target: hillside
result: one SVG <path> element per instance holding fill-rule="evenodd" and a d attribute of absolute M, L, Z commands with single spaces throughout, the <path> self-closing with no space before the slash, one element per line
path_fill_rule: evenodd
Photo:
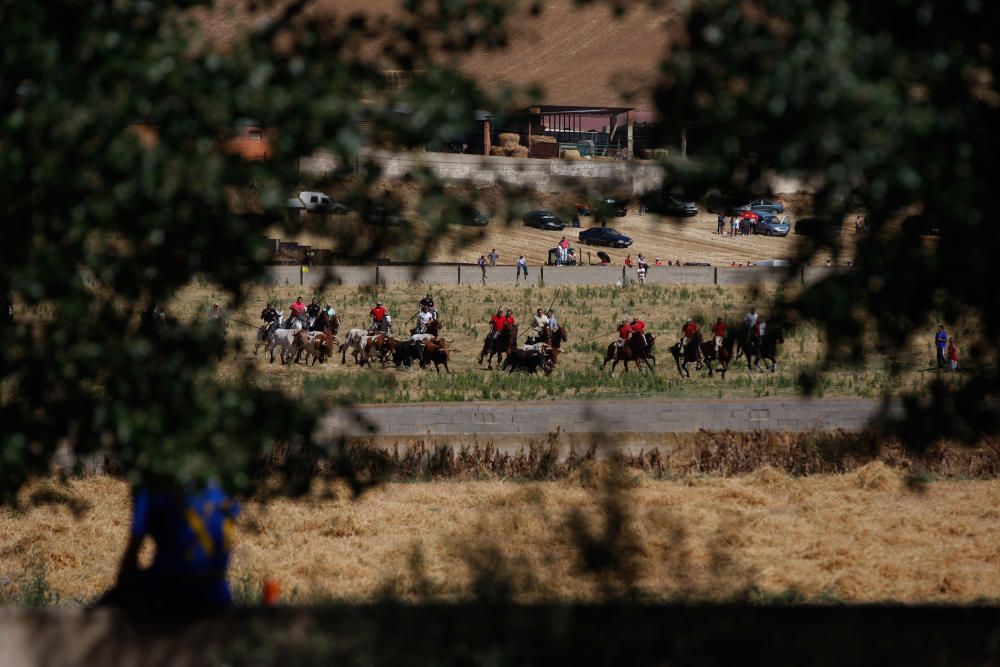
<path fill-rule="evenodd" d="M 451 63 L 480 82 L 488 91 L 505 82 L 519 86 L 537 85 L 543 89 L 543 101 L 547 104 L 599 106 L 633 106 L 647 111 L 653 108 L 648 91 L 654 79 L 657 66 L 669 45 L 669 33 L 678 13 L 668 6 L 654 9 L 643 4 L 632 5 L 622 18 L 616 18 L 609 6 L 600 3 L 579 7 L 569 0 L 555 0 L 538 4 L 542 11 L 535 17 L 530 12 L 530 3 L 523 3 L 509 23 L 508 48 L 497 51 L 478 50 Z M 374 23 L 390 24 L 406 18 L 400 0 L 316 0 L 314 13 L 341 23 L 351 15 L 364 15 Z M 246 8 L 253 3 L 243 0 L 229 0 L 220 3 L 214 15 L 201 18 L 202 27 L 212 40 L 225 42 L 254 21 Z M 450 61 L 442 55 L 441 63 Z"/>

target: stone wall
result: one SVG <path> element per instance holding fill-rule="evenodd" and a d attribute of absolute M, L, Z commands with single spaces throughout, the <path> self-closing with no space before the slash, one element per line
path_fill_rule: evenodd
<path fill-rule="evenodd" d="M 342 434 L 355 435 L 369 434 L 360 425 L 357 417 L 378 426 L 377 434 L 405 436 L 450 435 L 545 434 L 558 428 L 568 433 L 688 433 L 704 429 L 716 431 L 729 430 L 744 432 L 762 430 L 797 432 L 819 429 L 840 429 L 858 431 L 879 414 L 881 404 L 878 400 L 862 399 L 811 400 L 790 398 L 786 399 L 710 400 L 672 400 L 666 399 L 579 401 L 546 401 L 515 403 L 457 403 L 358 407 L 355 414 L 345 410 L 333 410 L 321 423 L 318 436 L 321 440 L 331 440 Z"/>

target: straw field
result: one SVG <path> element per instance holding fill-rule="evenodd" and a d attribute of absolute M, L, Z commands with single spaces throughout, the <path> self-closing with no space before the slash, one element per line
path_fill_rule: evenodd
<path fill-rule="evenodd" d="M 753 303 L 767 317 L 773 290 L 756 296 L 747 288 L 699 287 L 600 287 L 536 288 L 514 287 L 511 282 L 501 286 L 443 287 L 436 299 L 444 326 L 443 333 L 452 343 L 451 374 L 409 369 L 358 368 L 349 354 L 345 366 L 337 359 L 309 367 L 302 364 L 283 367 L 253 354 L 254 328 L 233 321 L 227 331 L 233 344 L 220 366 L 220 377 L 275 386 L 295 393 L 309 387 L 329 398 L 373 402 L 540 399 L 628 396 L 724 397 L 788 396 L 798 393 L 797 377 L 820 360 L 823 348 L 820 333 L 811 325 L 788 331 L 779 356 L 779 372 L 748 374 L 745 363 L 733 365 L 725 379 L 693 371 L 691 379 L 680 379 L 667 348 L 676 341 L 686 317 L 695 317 L 704 325 L 718 316 L 737 324 Z M 515 308 L 522 340 L 527 335 L 529 315 L 552 304 L 569 337 L 555 371 L 549 376 L 489 371 L 476 361 L 488 328 L 489 317 L 498 307 Z M 901 357 L 905 370 L 897 377 L 889 374 L 887 359 L 872 355 L 864 367 L 829 370 L 816 389 L 820 396 L 878 396 L 884 390 L 920 389 L 933 373 L 926 372 L 933 357 L 929 335 Z M 381 290 L 335 287 L 316 295 L 322 303 L 330 302 L 343 317 L 342 332 L 353 327 L 367 327 L 369 310 L 377 297 L 389 308 L 397 336 L 410 328 L 405 323 L 428 288 L 437 293 L 439 287 L 401 286 Z M 608 344 L 614 341 L 616 324 L 624 314 L 640 316 L 657 336 L 658 366 L 655 374 L 618 371 L 614 378 L 601 366 Z M 253 325 L 267 300 L 274 300 L 286 314 L 288 306 L 300 293 L 308 303 L 313 293 L 297 286 L 253 289 L 245 305 L 228 313 L 234 320 Z M 208 286 L 191 286 L 167 308 L 170 314 L 184 320 L 203 318 L 220 294 Z"/>
<path fill-rule="evenodd" d="M 604 485 L 609 473 L 594 464 L 560 481 L 534 482 L 491 480 L 385 484 L 353 501 L 341 488 L 319 489 L 308 499 L 245 504 L 230 574 L 238 598 L 255 601 L 263 578 L 277 579 L 286 601 L 302 603 L 336 600 L 369 601 L 389 595 L 409 600 L 461 600 L 476 595 L 505 594 L 521 601 L 591 600 L 623 590 L 647 600 L 716 599 L 960 602 L 1000 598 L 1000 483 L 996 479 L 935 481 L 910 491 L 904 472 L 876 460 L 845 474 L 792 477 L 769 466 L 734 478 L 696 475 L 664 480 L 641 472 L 627 472 L 618 485 Z M 127 484 L 101 476 L 74 480 L 59 491 L 90 507 L 79 519 L 61 506 L 39 506 L 22 512 L 0 509 L 0 572 L 9 590 L 26 571 L 43 577 L 52 602 L 89 601 L 111 584 L 130 521 Z M 612 570 L 599 578 L 586 569 L 580 549 L 609 533 L 617 536 Z M 56 484 L 40 481 L 31 491 L 44 493 Z M 620 524 L 608 525 L 608 517 L 620 517 Z"/>

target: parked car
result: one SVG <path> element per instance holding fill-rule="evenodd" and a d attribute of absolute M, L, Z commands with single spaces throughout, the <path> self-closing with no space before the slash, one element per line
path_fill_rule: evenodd
<path fill-rule="evenodd" d="M 903 232 L 914 234 L 918 234 L 926 236 L 940 236 L 940 226 L 938 222 L 932 218 L 925 215 L 911 215 L 904 219 L 902 225 Z"/>
<path fill-rule="evenodd" d="M 379 206 L 372 209 L 362 216 L 362 221 L 367 224 L 382 226 L 401 226 L 406 224 L 406 220 L 396 212 Z"/>
<path fill-rule="evenodd" d="M 749 204 L 753 197 L 736 193 L 721 194 L 716 192 L 709 195 L 706 199 L 706 210 L 710 213 L 721 213 L 726 216 L 733 217 L 743 210 L 749 210 Z"/>
<path fill-rule="evenodd" d="M 522 219 L 525 226 L 534 227 L 544 230 L 550 230 L 561 231 L 567 226 L 565 222 L 551 212 L 542 210 L 536 210 L 525 213 Z"/>
<path fill-rule="evenodd" d="M 688 217 L 697 215 L 698 211 L 697 204 L 680 195 L 667 194 L 658 191 L 644 194 L 640 199 L 650 213 L 674 217 Z"/>
<path fill-rule="evenodd" d="M 797 234 L 815 237 L 821 237 L 828 234 L 832 236 L 841 234 L 843 224 L 842 220 L 834 221 L 824 218 L 818 218 L 812 217 L 799 219 L 794 226 L 794 233 Z"/>
<path fill-rule="evenodd" d="M 462 216 L 457 223 L 466 226 L 484 227 L 488 225 L 490 221 L 486 215 L 478 211 L 473 214 Z"/>
<path fill-rule="evenodd" d="M 318 192 L 303 191 L 298 194 L 297 198 L 304 208 L 311 212 L 322 212 L 338 214 L 344 214 L 348 210 L 347 206 L 336 201 L 324 193 Z M 289 203 L 289 208 L 302 208 L 294 203 L 294 197 Z"/>
<path fill-rule="evenodd" d="M 784 212 L 784 208 L 782 202 L 768 199 L 755 199 L 749 202 L 749 209 L 756 211 L 765 211 L 774 214 L 779 214 Z"/>
<path fill-rule="evenodd" d="M 791 218 L 787 216 L 780 220 L 777 216 L 764 211 L 755 210 L 750 212 L 756 216 L 752 222 L 754 234 L 782 236 L 787 236 L 791 228 Z"/>
<path fill-rule="evenodd" d="M 593 208 L 593 215 L 599 218 L 609 218 L 614 216 L 623 217 L 627 215 L 628 209 L 627 202 L 618 199 L 613 197 L 606 197 L 595 201 Z"/>
<path fill-rule="evenodd" d="M 579 240 L 581 244 L 612 247 L 619 248 L 626 248 L 632 245 L 633 242 L 631 238 L 612 228 L 604 227 L 594 227 L 582 231 L 579 235 Z"/>

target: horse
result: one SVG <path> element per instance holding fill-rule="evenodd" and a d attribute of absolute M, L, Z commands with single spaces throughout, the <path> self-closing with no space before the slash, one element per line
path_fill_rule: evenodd
<path fill-rule="evenodd" d="M 642 334 L 637 332 L 632 334 L 626 343 L 622 344 L 615 342 L 609 344 L 605 359 L 602 365 L 602 371 L 609 361 L 613 361 L 611 376 L 614 377 L 615 368 L 619 362 L 623 362 L 626 374 L 628 371 L 628 363 L 633 362 L 639 372 L 643 371 L 640 362 L 644 362 L 651 372 L 655 372 L 650 359 L 649 351 L 651 347 L 650 340 L 655 341 L 655 337 L 651 334 Z"/>
<path fill-rule="evenodd" d="M 778 324 L 768 324 L 765 328 L 765 333 L 760 339 L 752 337 L 747 349 L 748 371 L 760 370 L 760 363 L 762 359 L 771 361 L 770 368 L 771 373 L 778 371 L 776 359 L 778 345 L 784 343 L 783 328 Z"/>
<path fill-rule="evenodd" d="M 477 363 L 481 364 L 484 356 L 488 355 L 488 369 L 492 371 L 492 365 L 493 357 L 497 355 L 497 363 L 500 364 L 504 355 L 509 355 L 510 351 L 515 349 L 519 327 L 515 325 L 511 328 L 504 328 L 500 333 L 491 332 L 486 338 Z"/>
<path fill-rule="evenodd" d="M 715 373 L 712 364 L 713 360 L 718 360 L 720 365 L 719 371 L 724 380 L 730 362 L 732 358 L 734 339 L 727 336 L 723 341 L 717 353 L 716 354 L 714 339 L 701 343 L 701 349 L 702 355 L 710 377 Z"/>
<path fill-rule="evenodd" d="M 302 315 L 296 316 L 290 316 L 284 323 L 282 327 L 283 328 L 295 331 L 303 329 L 308 330 L 308 321 L 303 313 Z"/>
<path fill-rule="evenodd" d="M 441 325 L 438 319 L 434 319 L 429 322 L 423 331 L 418 331 L 419 325 L 410 330 L 411 335 L 429 334 L 435 337 L 440 336 Z"/>
<path fill-rule="evenodd" d="M 683 377 L 690 377 L 690 373 L 687 368 L 687 364 L 691 362 L 696 362 L 696 370 L 701 368 L 701 358 L 703 350 L 702 344 L 703 340 L 701 330 L 695 332 L 688 341 L 684 351 L 681 351 L 679 342 L 670 347 L 670 351 L 675 360 L 679 374 Z M 683 363 L 680 361 L 683 355 Z"/>

